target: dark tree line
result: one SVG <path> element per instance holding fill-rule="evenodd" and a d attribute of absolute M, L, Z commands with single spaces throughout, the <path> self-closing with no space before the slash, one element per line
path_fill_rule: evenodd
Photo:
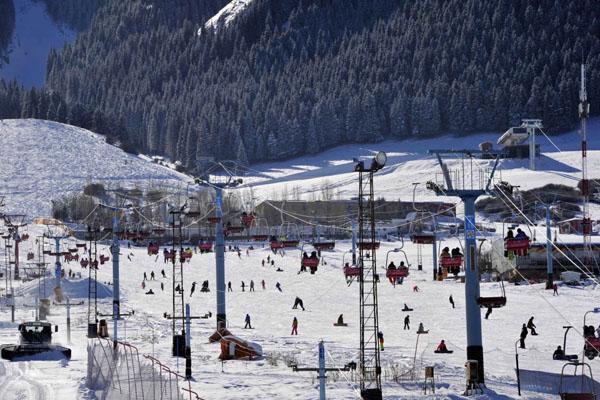
<path fill-rule="evenodd" d="M 399 138 L 433 136 L 445 132 L 464 134 L 480 131 L 502 131 L 526 117 L 542 118 L 548 131 L 556 133 L 575 126 L 580 61 L 588 64 L 588 93 L 595 115 L 600 107 L 600 17 L 596 0 L 526 0 L 504 1 L 454 0 L 441 1 L 355 0 L 334 1 L 312 0 L 256 0 L 226 28 L 216 33 L 196 30 L 228 0 L 158 0 L 150 3 L 115 0 L 105 0 L 86 29 L 81 32 L 74 43 L 48 56 L 47 89 L 59 94 L 67 105 L 78 104 L 119 122 L 119 131 L 110 133 L 144 152 L 164 154 L 191 167 L 198 157 L 209 155 L 249 162 L 284 158 L 320 150 L 340 143 L 375 141 L 390 137 Z"/>
<path fill-rule="evenodd" d="M 6 82 L 0 79 L 0 119 L 36 118 L 49 120 L 78 126 L 106 136 L 107 142 L 118 145 L 127 151 L 133 152 L 135 148 L 126 141 L 126 137 L 122 136 L 118 133 L 126 131 L 124 120 L 106 116 L 98 107 L 92 110 L 77 103 L 66 103 L 58 92 L 41 89 L 26 89 L 15 82 Z"/>
<path fill-rule="evenodd" d="M 107 0 L 33 0 L 36 2 L 41 2 L 46 5 L 46 9 L 50 17 L 58 24 L 63 24 L 76 31 L 81 31 L 89 27 L 91 21 L 98 9 L 107 3 Z"/>
<path fill-rule="evenodd" d="M 8 46 L 11 42 L 15 24 L 15 10 L 13 0 L 0 0 L 0 66 L 8 61 L 6 51 Z"/>

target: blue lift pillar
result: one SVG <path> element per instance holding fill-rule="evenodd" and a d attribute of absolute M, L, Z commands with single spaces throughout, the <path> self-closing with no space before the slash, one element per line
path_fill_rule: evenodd
<path fill-rule="evenodd" d="M 551 228 L 550 208 L 548 204 L 546 207 L 546 246 L 547 268 L 547 282 L 546 289 L 552 289 L 553 285 L 553 259 L 552 254 L 553 248 Z"/>
<path fill-rule="evenodd" d="M 224 254 L 225 248 L 225 244 L 222 217 L 223 219 L 222 204 L 222 187 L 218 185 L 215 185 L 216 199 L 216 216 L 218 220 L 215 231 L 215 248 L 216 270 L 216 279 L 217 311 L 216 315 L 217 323 L 217 330 L 226 328 L 226 323 L 225 270 L 225 258 Z"/>
<path fill-rule="evenodd" d="M 478 373 L 478 384 L 484 384 L 484 365 L 481 320 L 481 311 L 478 302 L 480 295 L 480 274 L 477 261 L 477 253 L 475 215 L 475 201 L 481 196 L 490 193 L 490 186 L 499 161 L 498 156 L 489 174 L 485 172 L 488 177 L 485 187 L 479 187 L 480 177 L 475 177 L 472 169 L 473 156 L 483 153 L 479 150 L 430 150 L 429 153 L 436 155 L 441 168 L 446 186 L 445 188 L 433 182 L 428 182 L 428 187 L 439 195 L 444 196 L 455 196 L 460 198 L 464 205 L 465 219 L 464 223 L 465 227 L 465 293 L 466 315 L 467 347 L 467 360 L 477 361 Z M 461 156 L 470 158 L 471 164 L 471 171 L 467 176 L 467 170 L 463 161 L 462 166 L 462 174 L 453 174 L 442 159 L 443 155 Z M 452 176 L 458 181 L 452 182 Z"/>

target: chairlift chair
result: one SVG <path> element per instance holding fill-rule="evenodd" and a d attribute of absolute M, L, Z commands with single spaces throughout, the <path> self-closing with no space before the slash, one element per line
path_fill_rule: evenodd
<path fill-rule="evenodd" d="M 506 298 L 505 289 L 504 285 L 503 280 L 500 280 L 501 292 L 501 296 L 485 296 L 487 297 L 480 296 L 477 300 L 478 305 L 479 303 L 480 308 L 498 308 L 506 306 Z"/>
<path fill-rule="evenodd" d="M 309 257 L 304 257 L 305 252 L 304 251 L 304 244 L 300 250 L 301 254 L 301 266 L 300 271 L 302 272 L 306 271 L 307 267 L 309 269 L 311 274 L 315 274 L 320 263 L 320 259 L 317 255 L 317 257 L 312 257 L 312 255 Z M 314 254 L 318 253 L 316 249 L 313 253 Z"/>
<path fill-rule="evenodd" d="M 594 383 L 592 369 L 588 363 L 577 361 L 573 361 L 565 364 L 562 369 L 561 372 L 559 387 L 559 395 L 562 400 L 596 400 L 596 396 L 594 387 Z M 568 389 L 565 384 L 565 369 L 570 366 L 576 367 L 574 373 L 576 377 L 577 369 L 581 365 L 582 373 L 580 383 L 580 387 L 578 391 L 571 392 L 567 391 Z M 585 387 L 585 366 L 588 370 L 590 379 L 587 382 L 588 388 Z"/>

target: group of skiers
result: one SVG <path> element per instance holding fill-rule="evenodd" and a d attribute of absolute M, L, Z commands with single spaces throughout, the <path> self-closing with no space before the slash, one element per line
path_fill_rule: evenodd
<path fill-rule="evenodd" d="M 528 334 L 529 334 L 529 330 L 531 331 L 531 335 L 534 336 L 538 335 L 537 331 L 536 333 L 536 326 L 533 321 L 534 317 L 533 316 L 528 320 L 527 324 L 523 323 L 522 328 L 520 335 L 520 341 L 519 339 L 521 349 L 525 349 L 525 340 Z"/>

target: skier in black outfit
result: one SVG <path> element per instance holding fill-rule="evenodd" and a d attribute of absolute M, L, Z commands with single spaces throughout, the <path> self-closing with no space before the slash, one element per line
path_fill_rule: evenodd
<path fill-rule="evenodd" d="M 164 269 L 162 269 L 161 272 L 163 278 L 166 278 L 166 275 Z"/>
<path fill-rule="evenodd" d="M 532 316 L 528 321 L 527 326 L 531 331 L 531 335 L 533 336 L 538 335 L 535 329 L 536 327 L 536 326 L 533 321 L 534 317 Z"/>
<path fill-rule="evenodd" d="M 251 324 L 251 319 L 249 315 L 250 314 L 246 314 L 245 321 L 245 325 L 244 329 L 252 329 Z"/>
<path fill-rule="evenodd" d="M 192 284 L 190 294 L 190 296 L 191 298 L 195 290 L 196 286 L 196 282 L 194 281 Z"/>
<path fill-rule="evenodd" d="M 293 309 L 297 309 L 299 305 L 301 307 L 303 311 L 305 311 L 305 307 L 304 309 L 302 298 L 301 300 L 298 296 L 297 298 L 296 296 L 294 304 L 292 308 Z"/>
<path fill-rule="evenodd" d="M 150 278 L 150 280 L 155 280 L 155 275 L 154 271 L 151 271 Z"/>
<path fill-rule="evenodd" d="M 453 298 L 453 297 L 451 294 L 449 297 L 449 301 L 452 306 L 453 310 L 455 308 L 455 304 Z"/>
<path fill-rule="evenodd" d="M 409 315 L 406 315 L 405 319 L 404 317 L 404 330 L 410 330 L 410 320 Z"/>
<path fill-rule="evenodd" d="M 526 338 L 528 334 L 528 330 L 526 324 L 523 324 L 520 336 L 520 348 L 525 349 L 525 338 Z"/>
<path fill-rule="evenodd" d="M 232 285 L 230 280 L 228 283 L 228 292 L 232 292 Z"/>

